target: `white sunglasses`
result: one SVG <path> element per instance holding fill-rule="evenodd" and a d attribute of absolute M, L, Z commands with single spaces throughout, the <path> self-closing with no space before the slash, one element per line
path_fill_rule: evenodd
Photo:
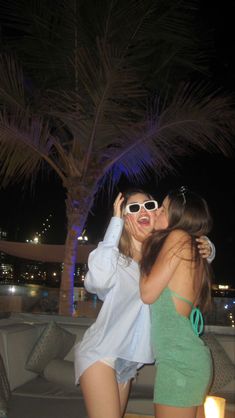
<path fill-rule="evenodd" d="M 158 204 L 157 201 L 153 200 L 150 200 L 143 203 L 131 203 L 126 206 L 124 212 L 124 214 L 131 213 L 136 213 L 140 212 L 141 208 L 143 208 L 147 211 L 152 211 L 157 209 L 158 208 Z"/>

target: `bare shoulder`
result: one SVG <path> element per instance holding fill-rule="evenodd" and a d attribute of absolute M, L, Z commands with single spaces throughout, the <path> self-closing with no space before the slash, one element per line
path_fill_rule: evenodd
<path fill-rule="evenodd" d="M 180 229 L 176 229 L 172 231 L 168 234 L 167 241 L 171 241 L 173 243 L 181 242 L 179 243 L 188 242 L 190 239 L 190 235 L 185 231 Z"/>
<path fill-rule="evenodd" d="M 189 249 L 191 245 L 191 238 L 189 234 L 185 231 L 180 229 L 176 229 L 172 231 L 171 231 L 168 236 L 165 243 L 166 245 L 165 247 L 168 249 L 174 250 L 174 253 L 179 251 L 181 252 Z"/>

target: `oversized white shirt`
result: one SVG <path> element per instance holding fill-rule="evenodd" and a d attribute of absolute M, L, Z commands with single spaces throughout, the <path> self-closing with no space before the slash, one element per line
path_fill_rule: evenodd
<path fill-rule="evenodd" d="M 153 363 L 154 359 L 151 346 L 150 333 L 150 312 L 149 305 L 144 304 L 140 299 L 139 284 L 140 275 L 138 263 L 133 260 L 128 261 L 119 253 L 118 246 L 123 226 L 123 220 L 118 217 L 113 217 L 106 232 L 104 239 L 92 253 L 90 253 L 88 260 L 88 271 L 84 283 L 87 290 L 92 293 L 96 293 L 103 302 L 101 309 L 95 323 L 91 325 L 85 334 L 82 341 L 75 346 L 75 379 L 77 384 L 81 375 L 90 365 L 99 360 L 106 358 L 120 358 L 139 363 L 138 368 L 145 363 Z"/>

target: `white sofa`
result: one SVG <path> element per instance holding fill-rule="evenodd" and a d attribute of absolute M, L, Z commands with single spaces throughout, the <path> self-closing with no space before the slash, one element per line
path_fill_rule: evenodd
<path fill-rule="evenodd" d="M 50 418 L 54 416 L 58 418 L 87 418 L 81 392 L 74 384 L 73 347 L 69 350 L 64 359 L 56 358 L 51 360 L 40 375 L 25 368 L 29 355 L 48 323 L 53 320 L 62 328 L 77 336 L 76 342 L 81 339 L 88 326 L 92 323 L 92 319 L 86 318 L 73 318 L 45 315 L 15 314 L 8 318 L 0 320 L 0 354 L 2 358 L 9 383 L 11 395 L 8 405 L 9 410 L 6 418 Z M 235 353 L 234 349 L 235 337 L 234 329 L 226 327 L 207 327 L 208 335 L 214 339 L 217 352 L 215 360 L 218 364 L 216 377 L 218 390 L 214 395 L 225 397 L 227 400 L 226 411 L 235 411 L 235 377 L 231 380 L 231 375 L 235 370 Z M 147 415 L 153 414 L 152 395 L 155 370 L 154 365 L 147 365 L 142 368 L 133 384 L 127 411 L 134 413 L 138 412 Z"/>

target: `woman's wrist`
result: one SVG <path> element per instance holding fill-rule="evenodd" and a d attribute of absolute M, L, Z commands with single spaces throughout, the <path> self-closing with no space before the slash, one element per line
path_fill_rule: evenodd
<path fill-rule="evenodd" d="M 110 221 L 109 225 L 106 231 L 103 241 L 105 241 L 105 242 L 115 246 L 118 246 L 122 232 L 124 223 L 123 219 L 117 216 L 113 216 Z"/>

